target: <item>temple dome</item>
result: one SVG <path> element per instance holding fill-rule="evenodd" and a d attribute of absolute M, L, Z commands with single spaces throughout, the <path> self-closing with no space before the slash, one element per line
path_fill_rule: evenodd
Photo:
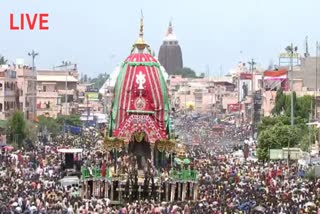
<path fill-rule="evenodd" d="M 170 75 L 172 75 L 179 70 L 181 70 L 183 67 L 182 51 L 177 39 L 173 32 L 173 29 L 172 24 L 170 21 L 169 26 L 166 35 L 161 46 L 159 50 L 159 54 L 158 56 L 160 64 L 165 68 L 166 72 Z"/>

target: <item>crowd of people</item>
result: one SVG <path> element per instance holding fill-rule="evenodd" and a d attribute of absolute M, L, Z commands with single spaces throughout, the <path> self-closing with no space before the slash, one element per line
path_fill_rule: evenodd
<path fill-rule="evenodd" d="M 320 179 L 310 179 L 307 175 L 308 169 L 304 168 L 293 162 L 288 166 L 286 161 L 265 162 L 246 160 L 234 154 L 245 140 L 239 138 L 250 134 L 249 125 L 238 126 L 189 117 L 191 118 L 180 118 L 175 129 L 183 139 L 198 139 L 199 142 L 192 140 L 187 149 L 187 156 L 192 162 L 194 168 L 198 170 L 199 193 L 196 201 L 191 200 L 170 202 L 163 201 L 159 203 L 152 198 L 139 201 L 133 201 L 120 205 L 113 205 L 109 199 L 103 198 L 82 199 L 79 193 L 81 185 L 62 186 L 60 181 L 62 177 L 63 159 L 57 150 L 65 141 L 57 141 L 49 142 L 45 145 L 39 144 L 34 151 L 6 151 L 0 154 L 0 213 L 63 213 L 70 214 L 74 213 L 123 214 L 147 213 L 154 214 L 197 214 L 271 213 L 320 213 Z M 105 157 L 94 148 L 81 145 L 81 141 L 74 147 L 84 147 L 81 165 L 92 166 L 108 164 L 113 165 L 113 161 L 105 163 Z M 128 163 L 125 157 L 119 158 L 119 162 Z M 213 130 L 212 126 L 221 125 L 220 129 Z M 255 145 L 252 144 L 250 149 L 254 155 Z M 162 170 L 149 167 L 155 170 Z"/>

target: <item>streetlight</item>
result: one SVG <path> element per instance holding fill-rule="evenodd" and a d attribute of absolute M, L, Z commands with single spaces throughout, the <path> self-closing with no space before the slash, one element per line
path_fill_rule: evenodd
<path fill-rule="evenodd" d="M 316 73 L 315 77 L 316 75 L 315 79 L 316 77 L 315 90 L 315 105 L 314 109 L 315 108 L 314 117 L 315 121 L 317 118 L 317 101 L 318 87 L 318 83 L 317 85 L 318 79 L 318 58 L 320 46 L 319 48 L 319 43 L 317 40 L 316 45 Z"/>
<path fill-rule="evenodd" d="M 33 115 L 33 119 L 35 119 L 36 113 L 36 86 L 35 81 L 36 83 L 37 75 L 35 73 L 35 57 L 39 55 L 39 53 L 38 53 L 33 50 L 27 54 L 32 57 L 32 78 L 31 85 L 32 89 L 31 102 L 31 110 Z"/>
<path fill-rule="evenodd" d="M 290 83 L 291 99 L 291 125 L 293 128 L 294 124 L 294 112 L 293 89 L 293 59 L 294 53 L 296 53 L 298 49 L 296 46 L 294 48 L 292 42 L 290 46 L 289 46 L 285 49 L 289 55 L 290 57 L 290 61 L 291 79 Z M 289 170 L 290 154 L 290 140 L 288 140 L 288 153 L 287 160 L 288 168 Z"/>
<path fill-rule="evenodd" d="M 253 88 L 254 81 L 254 77 L 253 73 L 255 68 L 253 67 L 257 64 L 256 63 L 253 58 L 252 60 L 251 58 L 251 61 L 247 63 L 250 65 L 251 76 L 252 74 L 251 79 L 251 95 L 252 99 L 251 104 L 251 123 L 252 123 L 251 125 L 252 129 L 251 127 L 252 135 L 252 139 L 254 139 L 254 127 L 255 129 L 254 120 L 254 86 Z"/>
<path fill-rule="evenodd" d="M 68 73 L 68 68 L 72 63 L 69 61 L 62 61 L 62 67 L 65 67 L 66 69 L 66 74 L 65 89 L 65 115 L 69 114 L 68 113 L 68 105 L 67 96 L 68 84 L 67 86 L 69 71 Z"/>
<path fill-rule="evenodd" d="M 62 64 L 58 66 L 55 66 L 54 69 L 57 68 L 64 68 L 66 69 L 66 73 L 65 88 L 65 114 L 66 116 L 68 111 L 67 100 L 67 91 L 68 87 L 67 85 L 69 72 L 68 67 L 72 65 L 76 65 L 74 64 L 73 64 L 69 61 L 62 61 Z M 61 110 L 62 108 L 62 101 L 61 103 Z"/>

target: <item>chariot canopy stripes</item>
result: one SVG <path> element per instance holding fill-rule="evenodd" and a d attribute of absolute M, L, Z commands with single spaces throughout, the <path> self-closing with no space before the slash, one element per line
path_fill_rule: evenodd
<path fill-rule="evenodd" d="M 132 52 L 121 65 L 120 71 L 116 82 L 114 96 L 112 104 L 109 131 L 109 137 L 116 137 L 123 138 L 128 142 L 133 134 L 140 131 L 146 133 L 149 143 L 154 143 L 158 140 L 163 140 L 169 138 L 170 134 L 170 123 L 169 110 L 170 110 L 165 79 L 161 70 L 161 66 L 157 59 L 152 56 L 149 46 L 144 40 L 143 35 L 143 19 L 142 17 L 139 37 L 133 46 Z"/>

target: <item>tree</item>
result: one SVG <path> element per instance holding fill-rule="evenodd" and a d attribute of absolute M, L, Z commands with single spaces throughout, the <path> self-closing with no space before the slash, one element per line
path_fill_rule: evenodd
<path fill-rule="evenodd" d="M 86 73 L 83 78 L 83 82 L 86 83 L 88 82 L 88 78 Z"/>
<path fill-rule="evenodd" d="M 282 89 L 279 89 L 277 92 L 275 100 L 275 104 L 273 109 L 272 110 L 272 114 L 275 115 L 279 115 L 286 111 L 285 101 L 286 97 L 286 95 L 284 94 Z"/>
<path fill-rule="evenodd" d="M 314 104 L 314 97 L 312 96 L 307 95 L 299 97 L 297 97 L 295 91 L 293 94 L 294 111 L 294 115 L 295 117 L 299 117 L 305 120 L 305 122 L 309 120 L 309 115 L 313 113 L 311 107 L 313 102 Z M 276 96 L 274 109 L 273 107 L 272 112 L 273 116 L 278 116 L 283 114 L 289 117 L 290 117 L 291 113 L 291 95 L 288 95 L 284 94 L 282 89 L 279 89 Z"/>
<path fill-rule="evenodd" d="M 0 65 L 3 65 L 8 63 L 8 60 L 4 58 L 5 57 L 0 55 Z"/>
<path fill-rule="evenodd" d="M 99 74 L 98 77 L 91 79 L 90 83 L 93 83 L 92 87 L 96 89 L 100 89 L 103 85 L 109 78 L 109 74 L 105 74 L 107 73 L 103 74 Z"/>
<path fill-rule="evenodd" d="M 26 121 L 25 131 L 26 137 L 24 137 L 32 142 L 36 142 L 38 138 L 37 133 L 38 135 L 38 129 L 36 125 L 32 122 L 30 121 Z"/>
<path fill-rule="evenodd" d="M 306 131 L 302 138 L 300 142 L 300 146 L 301 150 L 305 151 L 309 151 L 310 146 L 314 143 L 318 135 L 318 131 L 317 128 L 313 127 L 310 127 L 309 126 L 308 131 Z"/>
<path fill-rule="evenodd" d="M 176 72 L 173 73 L 176 75 L 180 75 L 184 78 L 196 78 L 197 76 L 195 72 L 195 70 L 194 72 L 191 68 L 185 67 L 181 69 L 176 71 Z"/>
<path fill-rule="evenodd" d="M 301 134 L 301 130 L 297 127 L 293 127 L 289 125 L 285 125 L 281 123 L 277 123 L 277 124 L 268 129 L 264 130 L 259 136 L 258 140 L 259 142 L 257 152 L 258 158 L 262 160 L 266 160 L 269 159 L 269 149 L 281 149 L 287 147 L 289 142 L 290 147 L 294 147 L 297 146 L 302 138 Z"/>
<path fill-rule="evenodd" d="M 9 119 L 8 118 L 7 127 L 7 133 L 9 137 L 9 140 L 12 144 L 13 142 L 17 143 L 18 147 L 21 148 L 24 140 L 26 136 L 26 121 L 25 121 L 23 112 L 19 111 L 16 112 L 15 111 Z"/>
<path fill-rule="evenodd" d="M 80 119 L 80 115 L 59 115 L 56 120 L 56 122 L 62 126 L 65 124 L 67 125 L 76 126 L 81 126 L 82 124 Z"/>
<path fill-rule="evenodd" d="M 38 125 L 39 131 L 44 131 L 46 128 L 48 132 L 54 136 L 57 136 L 61 130 L 61 126 L 56 119 L 48 117 L 43 116 L 39 116 L 38 119 L 39 120 Z"/>

